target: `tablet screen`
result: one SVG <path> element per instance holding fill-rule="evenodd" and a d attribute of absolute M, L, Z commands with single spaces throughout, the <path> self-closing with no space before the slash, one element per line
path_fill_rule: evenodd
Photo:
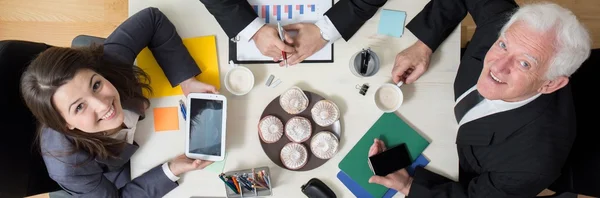
<path fill-rule="evenodd" d="M 223 111 L 223 101 L 202 99 L 191 99 L 190 110 L 190 135 L 189 152 L 191 153 L 216 156 L 220 156 L 221 154 L 222 117 Z"/>

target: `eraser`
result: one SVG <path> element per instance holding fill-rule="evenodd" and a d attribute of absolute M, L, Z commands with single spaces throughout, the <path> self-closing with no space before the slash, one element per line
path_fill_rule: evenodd
<path fill-rule="evenodd" d="M 274 86 L 272 86 L 273 88 L 280 84 L 282 81 L 279 79 L 278 78 L 275 82 L 274 81 L 272 85 Z"/>
<path fill-rule="evenodd" d="M 266 86 L 270 86 L 274 78 L 273 74 L 272 76 L 271 74 L 266 82 Z"/>

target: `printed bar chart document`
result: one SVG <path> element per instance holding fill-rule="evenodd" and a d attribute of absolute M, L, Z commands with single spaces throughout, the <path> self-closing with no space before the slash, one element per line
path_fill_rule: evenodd
<path fill-rule="evenodd" d="M 313 23 L 323 18 L 324 13 L 333 6 L 333 1 L 313 0 L 249 0 L 250 4 L 259 17 L 268 25 L 276 25 L 278 21 L 284 26 L 288 24 L 302 22 L 309 23 Z M 236 63 L 273 63 L 272 58 L 262 55 L 253 41 L 241 40 L 237 42 L 230 41 L 229 58 Z M 303 63 L 318 62 L 333 62 L 333 43 L 328 43 L 325 47 L 303 61 Z M 286 32 L 292 36 L 296 36 L 296 32 Z"/>

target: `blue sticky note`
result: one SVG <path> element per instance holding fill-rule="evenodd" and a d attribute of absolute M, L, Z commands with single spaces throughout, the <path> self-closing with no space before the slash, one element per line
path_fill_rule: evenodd
<path fill-rule="evenodd" d="M 353 180 L 346 174 L 342 171 L 339 171 L 337 175 L 338 179 L 357 197 L 364 198 L 373 198 L 373 196 L 356 182 Z M 414 171 L 417 166 L 420 166 L 425 167 L 429 162 L 430 161 L 421 154 L 415 160 L 410 166 L 406 168 L 409 175 L 414 176 Z M 392 198 L 397 192 L 397 191 L 393 189 L 389 189 L 384 195 L 382 198 Z"/>
<path fill-rule="evenodd" d="M 406 12 L 402 11 L 385 9 L 382 9 L 379 23 L 378 28 L 378 34 L 382 35 L 386 35 L 396 37 L 401 37 L 403 34 L 405 23 L 406 16 Z"/>

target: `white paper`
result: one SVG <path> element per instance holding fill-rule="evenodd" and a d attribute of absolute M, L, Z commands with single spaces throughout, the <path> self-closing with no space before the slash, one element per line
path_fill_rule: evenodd
<path fill-rule="evenodd" d="M 277 11 L 277 6 L 279 6 L 279 21 L 282 26 L 289 24 L 301 22 L 313 23 L 322 18 L 324 13 L 330 8 L 332 7 L 332 1 L 328 0 L 288 0 L 284 1 L 278 0 L 250 0 L 248 1 L 257 13 L 259 18 L 265 20 L 266 24 L 276 25 L 278 20 L 278 15 L 272 11 Z M 272 58 L 262 55 L 256 46 L 253 40 L 247 41 L 239 41 L 236 43 L 237 51 L 237 61 L 272 61 Z M 304 60 L 333 60 L 332 49 L 333 51 L 332 43 L 327 43 L 322 49 Z M 288 7 L 289 12 L 285 12 L 285 7 Z M 291 37 L 296 33 L 290 32 Z M 265 13 L 263 16 L 263 8 Z"/>

